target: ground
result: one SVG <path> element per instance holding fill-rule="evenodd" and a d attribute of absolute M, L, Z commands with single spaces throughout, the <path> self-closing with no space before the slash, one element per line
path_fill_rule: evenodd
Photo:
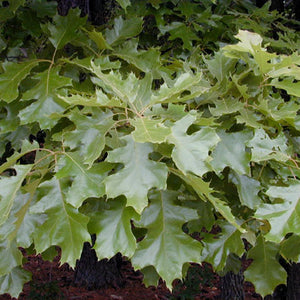
<path fill-rule="evenodd" d="M 18 299 L 27 300 L 36 300 L 41 299 L 56 300 L 60 299 L 101 300 L 135 300 L 139 299 L 156 300 L 184 300 L 193 299 L 197 300 L 202 299 L 220 299 L 219 278 L 212 270 L 209 264 L 204 264 L 201 266 L 194 264 L 190 270 L 188 279 L 183 285 L 180 281 L 174 282 L 175 287 L 172 294 L 161 281 L 158 287 L 152 287 L 146 288 L 142 282 L 142 273 L 134 271 L 129 261 L 124 259 L 122 266 L 122 272 L 125 282 L 124 288 L 109 288 L 94 290 L 89 290 L 82 287 L 78 287 L 73 284 L 74 271 L 66 264 L 59 266 L 59 256 L 56 257 L 53 262 L 43 260 L 40 255 L 36 256 L 24 254 L 28 261 L 23 267 L 32 272 L 32 281 L 25 285 L 22 293 Z M 256 294 L 252 285 L 246 282 L 244 285 L 246 300 L 254 299 L 261 300 L 262 298 Z M 7 300 L 12 299 L 9 295 L 0 295 L 0 300 Z"/>

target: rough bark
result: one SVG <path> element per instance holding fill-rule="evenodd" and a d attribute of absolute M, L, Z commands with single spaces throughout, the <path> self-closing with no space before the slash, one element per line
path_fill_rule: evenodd
<path fill-rule="evenodd" d="M 288 270 L 287 289 L 287 295 L 286 299 L 289 300 L 299 300 L 300 298 L 300 264 L 298 263 L 291 263 L 289 266 Z"/>
<path fill-rule="evenodd" d="M 221 299 L 224 300 L 242 300 L 245 298 L 243 289 L 244 277 L 242 271 L 241 271 L 237 274 L 236 274 L 231 271 L 224 276 L 220 278 L 221 288 Z"/>
<path fill-rule="evenodd" d="M 113 11 L 116 6 L 116 2 L 113 0 L 57 0 L 58 4 L 58 13 L 63 16 L 67 15 L 70 8 L 79 7 L 82 12 L 82 16 L 87 15 L 89 20 L 95 25 L 100 25 L 104 24 L 108 21 L 111 16 Z"/>
<path fill-rule="evenodd" d="M 295 16 L 296 20 L 300 21 L 300 2 L 299 0 L 295 0 L 293 1 L 294 7 Z"/>
<path fill-rule="evenodd" d="M 109 260 L 105 259 L 98 261 L 98 259 L 95 251 L 87 241 L 84 245 L 80 260 L 77 261 L 75 269 L 74 282 L 76 285 L 85 286 L 89 289 L 97 289 L 103 287 L 121 287 L 124 283 L 120 270 L 122 263 L 122 257 L 119 253 L 115 256 Z M 95 241 L 93 237 L 93 242 Z"/>
<path fill-rule="evenodd" d="M 284 1 L 282 0 L 272 0 L 270 8 L 270 10 L 277 10 L 279 12 L 283 12 L 284 10 Z"/>

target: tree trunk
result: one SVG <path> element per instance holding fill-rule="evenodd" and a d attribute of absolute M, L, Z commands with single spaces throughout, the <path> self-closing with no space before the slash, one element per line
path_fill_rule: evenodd
<path fill-rule="evenodd" d="M 282 0 L 272 0 L 271 3 L 270 10 L 278 10 L 279 12 L 283 12 L 284 10 L 284 1 Z M 256 0 L 256 5 L 257 7 L 261 7 L 267 2 L 269 1 L 267 0 Z M 295 0 L 297 1 L 299 0 Z"/>
<path fill-rule="evenodd" d="M 272 0 L 270 8 L 270 10 L 277 10 L 279 12 L 283 12 L 284 10 L 284 1 L 282 0 Z"/>
<path fill-rule="evenodd" d="M 89 20 L 92 24 L 97 25 L 101 25 L 106 23 L 110 18 L 117 3 L 113 0 L 57 0 L 58 4 L 58 13 L 63 16 L 67 15 L 70 8 L 79 7 L 82 12 L 82 16 L 87 15 Z"/>
<path fill-rule="evenodd" d="M 300 2 L 299 0 L 295 0 L 293 1 L 294 7 L 295 16 L 296 20 L 300 21 Z"/>
<path fill-rule="evenodd" d="M 299 300 L 300 298 L 300 263 L 291 263 L 289 266 L 288 270 L 287 289 L 287 295 L 286 299 L 289 300 Z"/>
<path fill-rule="evenodd" d="M 236 274 L 231 271 L 227 273 L 226 274 L 226 275 L 220 278 L 221 286 L 221 299 L 224 300 L 243 300 L 244 298 L 244 288 L 243 290 L 244 277 L 241 269 L 241 271 L 237 274 Z"/>
<path fill-rule="evenodd" d="M 77 261 L 75 269 L 74 282 L 76 285 L 85 286 L 89 289 L 96 289 L 109 286 L 117 288 L 117 287 L 121 287 L 124 283 L 120 270 L 122 263 L 122 257 L 120 253 L 119 253 L 109 260 L 107 259 L 98 260 L 97 256 L 95 251 L 90 244 L 91 243 L 85 242 L 83 248 L 83 250 L 81 255 L 80 260 Z M 95 238 L 93 235 L 92 240 L 94 244 Z"/>

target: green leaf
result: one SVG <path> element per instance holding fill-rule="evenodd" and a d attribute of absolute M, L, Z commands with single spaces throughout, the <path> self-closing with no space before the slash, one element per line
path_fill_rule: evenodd
<path fill-rule="evenodd" d="M 80 9 L 70 9 L 67 16 L 61 16 L 57 14 L 53 19 L 54 24 L 49 23 L 47 27 L 51 35 L 49 39 L 53 45 L 56 49 L 60 49 L 68 43 L 77 37 L 79 28 L 86 23 L 86 18 L 80 18 Z"/>
<path fill-rule="evenodd" d="M 288 238 L 281 243 L 280 248 L 280 255 L 286 259 L 286 260 L 291 261 L 298 263 L 300 262 L 300 239 L 299 235 L 296 235 L 294 234 Z"/>
<path fill-rule="evenodd" d="M 97 46 L 99 50 L 108 49 L 112 50 L 111 46 L 109 45 L 103 36 L 101 32 L 99 32 L 94 29 L 92 30 L 94 31 L 85 31 L 87 32 L 89 37 L 94 41 Z"/>
<path fill-rule="evenodd" d="M 110 258 L 119 252 L 126 257 L 131 258 L 136 250 L 136 239 L 131 230 L 131 219 L 138 219 L 138 214 L 130 207 L 126 207 L 126 200 L 118 198 L 118 199 L 108 201 L 109 209 L 104 209 L 98 212 L 93 216 L 91 224 L 89 224 L 89 228 L 92 233 L 96 233 L 97 236 L 94 248 L 97 254 L 98 259 Z"/>
<path fill-rule="evenodd" d="M 88 168 L 82 164 L 82 160 L 81 156 L 77 153 L 66 152 L 63 156 L 60 157 L 57 163 L 57 169 L 58 171 L 55 176 L 59 179 L 66 177 L 72 177 L 72 184 L 69 188 L 66 194 L 66 202 L 77 208 L 79 208 L 84 200 L 90 197 L 99 197 L 103 196 L 105 192 L 105 188 L 102 182 L 104 178 L 111 169 L 113 167 L 109 164 L 105 163 L 94 164 L 91 168 Z"/>
<path fill-rule="evenodd" d="M 39 61 L 35 60 L 25 62 L 21 63 L 5 63 L 1 66 L 4 68 L 4 72 L 0 76 L 0 99 L 6 102 L 11 102 L 17 98 L 19 94 L 18 88 L 22 80 L 28 76 L 32 68 L 33 68 L 39 64 Z"/>
<path fill-rule="evenodd" d="M 122 8 L 126 10 L 127 7 L 131 5 L 130 0 L 116 0 Z"/>
<path fill-rule="evenodd" d="M 238 112 L 244 108 L 244 104 L 237 99 L 232 98 L 234 99 L 228 98 L 230 99 L 223 98 L 225 99 L 218 100 L 213 102 L 213 105 L 214 103 L 215 107 L 210 106 L 209 109 L 212 115 L 215 116 L 221 116 L 227 114 L 231 114 L 237 112 Z"/>
<path fill-rule="evenodd" d="M 257 244 L 253 248 L 249 250 L 247 257 L 254 260 L 244 273 L 245 280 L 252 282 L 254 284 L 256 292 L 260 294 L 263 297 L 269 294 L 272 294 L 276 286 L 280 284 L 286 284 L 286 280 L 287 276 L 286 272 L 283 268 L 279 263 L 277 259 L 278 254 L 279 250 L 279 246 L 275 244 L 264 240 L 263 236 L 259 236 L 257 240 Z"/>
<path fill-rule="evenodd" d="M 211 164 L 215 171 L 219 173 L 226 167 L 228 166 L 235 171 L 240 174 L 250 174 L 250 160 L 251 154 L 246 151 L 246 143 L 251 139 L 252 135 L 249 131 L 244 130 L 240 132 L 231 133 L 227 133 L 224 131 L 219 131 L 218 134 L 220 141 L 214 150 L 211 155 L 212 159 Z"/>
<path fill-rule="evenodd" d="M 39 146 L 37 142 L 30 143 L 28 140 L 23 140 L 22 143 L 20 152 L 16 152 L 11 156 L 7 159 L 7 161 L 0 166 L 0 175 L 6 170 L 10 168 L 23 156 L 31 152 L 35 151 L 39 149 Z M 21 168 L 23 168 L 22 165 Z"/>
<path fill-rule="evenodd" d="M 131 106 L 134 111 L 138 114 L 140 110 L 141 111 L 148 105 L 150 101 L 151 91 L 152 77 L 150 73 L 146 74 L 144 78 L 139 80 L 132 72 L 124 79 L 120 73 L 121 72 L 113 71 L 107 74 L 102 72 L 101 67 L 97 66 L 92 61 L 92 66 L 91 70 L 98 78 L 93 79 L 94 83 L 105 89 L 109 93 L 113 92 L 121 101 L 127 105 Z"/>
<path fill-rule="evenodd" d="M 22 254 L 14 242 L 10 244 L 4 244 L 2 241 L 0 248 L 1 261 L 0 262 L 0 277 L 9 273 L 16 267 L 22 264 Z"/>
<path fill-rule="evenodd" d="M 173 280 L 177 278 L 182 278 L 182 271 L 183 265 L 187 262 L 200 262 L 200 256 L 202 248 L 201 243 L 193 239 L 182 231 L 182 225 L 191 220 L 197 218 L 197 214 L 195 210 L 188 208 L 175 205 L 177 193 L 168 191 L 161 191 L 152 194 L 150 198 L 150 206 L 146 208 L 142 215 L 140 226 L 147 228 L 147 233 L 144 239 L 138 243 L 138 247 L 132 259 L 133 266 L 137 269 L 142 269 L 148 266 L 153 266 L 161 278 L 166 281 L 167 288 L 171 288 Z"/>
<path fill-rule="evenodd" d="M 143 118 L 139 118 L 132 120 L 130 120 L 130 123 L 135 127 L 135 131 L 132 133 L 133 139 L 137 142 L 141 143 L 148 142 L 157 143 L 161 143 L 165 141 L 167 136 L 171 133 L 171 129 L 165 126 L 162 122 L 162 120 L 150 119 L 145 117 Z"/>
<path fill-rule="evenodd" d="M 189 27 L 182 22 L 172 22 L 172 23 L 165 26 L 158 26 L 159 29 L 162 34 L 168 33 L 169 35 L 169 40 L 174 40 L 178 38 L 182 40 L 183 42 L 183 48 L 190 50 L 192 50 L 193 46 L 193 45 L 192 41 L 196 41 L 200 39 L 199 38 L 189 25 Z"/>
<path fill-rule="evenodd" d="M 235 173 L 231 172 L 229 176 L 230 181 L 236 185 L 241 203 L 243 205 L 245 205 L 252 209 L 256 209 L 262 202 L 261 198 L 258 195 L 259 191 L 260 193 L 261 187 L 260 182 L 246 175 L 242 175 Z"/>
<path fill-rule="evenodd" d="M 255 213 L 255 217 L 258 218 L 268 220 L 271 226 L 270 231 L 264 236 L 267 240 L 278 243 L 283 240 L 283 239 L 287 233 L 291 233 L 300 234 L 300 197 L 299 199 L 300 185 L 297 180 L 290 180 L 289 185 L 285 187 L 281 186 L 273 186 L 268 189 L 266 193 L 269 196 L 275 199 L 282 199 L 283 203 L 265 204 L 261 205 Z"/>
<path fill-rule="evenodd" d="M 203 77 L 202 73 L 197 73 L 196 75 L 192 75 L 189 73 L 183 73 L 173 81 L 171 87 L 166 83 L 163 84 L 158 91 L 151 96 L 151 104 L 160 103 L 184 102 L 188 100 L 193 99 L 205 93 L 210 89 L 210 85 Z M 187 91 L 190 93 L 183 93 Z"/>
<path fill-rule="evenodd" d="M 71 267 L 75 267 L 76 260 L 80 258 L 83 243 L 90 240 L 90 235 L 87 230 L 87 225 L 89 218 L 82 214 L 76 209 L 67 203 L 65 199 L 66 189 L 65 183 L 61 180 L 57 180 L 54 178 L 44 182 L 38 187 L 37 194 L 37 198 L 39 201 L 31 207 L 30 212 L 34 214 L 47 214 L 48 216 L 47 220 L 34 231 L 34 242 L 37 253 L 41 253 L 51 246 L 56 245 L 62 248 L 61 264 L 67 262 Z"/>
<path fill-rule="evenodd" d="M 216 236 L 209 236 L 202 241 L 204 245 L 202 256 L 203 261 L 211 263 L 216 271 L 221 271 L 225 267 L 227 258 L 231 253 L 235 253 L 239 258 L 244 252 L 244 245 L 241 236 L 241 232 L 236 229 L 235 227 L 230 224 L 223 222 L 218 222 L 218 225 L 220 225 L 222 232 Z"/>
<path fill-rule="evenodd" d="M 0 19 L 2 23 L 8 19 L 12 18 L 19 7 L 24 5 L 25 1 L 26 0 L 11 0 L 7 2 L 9 2 L 9 4 L 7 7 L 1 6 L 0 9 Z"/>
<path fill-rule="evenodd" d="M 20 166 L 15 166 L 14 168 L 16 172 L 16 176 L 5 177 L 3 176 L 0 177 L 0 209 L 1 213 L 0 218 L 0 225 L 1 225 L 6 221 L 9 216 L 11 210 L 17 193 L 21 187 L 22 184 L 29 171 L 31 170 L 32 166 L 33 165 L 18 165 Z"/>
<path fill-rule="evenodd" d="M 142 71 L 146 73 L 151 72 L 154 78 L 160 78 L 160 74 L 159 70 L 161 69 L 161 65 L 160 52 L 158 49 L 151 48 L 147 50 L 138 50 L 138 42 L 135 38 L 125 42 L 117 49 L 115 49 L 114 54 L 124 60 L 133 65 Z"/>
<path fill-rule="evenodd" d="M 245 231 L 237 222 L 235 217 L 232 213 L 229 206 L 221 200 L 217 198 L 213 195 L 214 191 L 211 187 L 210 189 L 209 183 L 205 182 L 201 178 L 196 176 L 192 174 L 188 174 L 184 175 L 182 174 L 177 170 L 172 169 L 172 172 L 184 180 L 188 185 L 192 186 L 195 191 L 201 199 L 205 201 L 207 200 L 211 202 L 211 203 L 218 212 L 231 224 L 235 227 L 241 232 L 245 232 Z"/>
<path fill-rule="evenodd" d="M 114 123 L 111 112 L 104 112 L 100 110 L 94 109 L 92 115 L 93 116 L 86 115 L 81 112 L 76 108 L 70 112 L 67 116 L 75 125 L 76 129 L 66 132 L 62 137 L 64 145 L 73 149 L 77 149 L 82 157 L 83 163 L 88 164 L 90 168 L 95 160 L 100 156 L 105 145 L 105 137 L 106 133 L 110 130 Z"/>
<path fill-rule="evenodd" d="M 287 78 L 279 81 L 278 79 L 273 79 L 271 82 L 271 84 L 277 88 L 286 90 L 286 92 L 290 95 L 297 96 L 295 97 L 300 97 L 300 82 L 298 81 L 294 81 L 294 79 Z"/>
<path fill-rule="evenodd" d="M 15 268 L 11 270 L 11 272 L 1 277 L 0 278 L 0 293 L 3 294 L 7 293 L 11 295 L 13 297 L 18 298 L 19 294 L 22 292 L 24 284 L 29 281 L 31 280 L 31 273 L 25 270 L 20 267 L 15 267 Z"/>
<path fill-rule="evenodd" d="M 0 228 L 0 239 L 4 240 L 5 239 L 11 243 L 14 239 L 18 247 L 28 248 L 33 242 L 33 233 L 37 227 L 41 225 L 45 220 L 46 215 L 41 215 L 39 216 L 28 213 L 33 196 L 34 190 L 37 184 L 33 182 L 33 190 L 30 195 L 29 193 L 25 194 L 18 193 L 13 204 L 9 217 L 6 221 Z"/>
<path fill-rule="evenodd" d="M 155 150 L 153 150 L 153 146 L 149 143 L 137 143 L 129 136 L 125 136 L 122 140 L 126 141 L 126 146 L 109 151 L 107 161 L 110 162 L 118 162 L 124 164 L 124 168 L 114 174 L 107 177 L 104 181 L 106 188 L 106 193 L 109 198 L 114 198 L 120 195 L 125 195 L 127 199 L 127 206 L 132 206 L 140 214 L 148 204 L 147 192 L 154 187 L 161 189 L 165 189 L 168 170 L 165 164 L 149 160 L 148 155 Z"/>
<path fill-rule="evenodd" d="M 284 162 L 290 159 L 289 151 L 288 147 L 286 143 L 287 141 L 284 133 L 280 133 L 276 138 L 272 139 L 269 136 L 263 129 L 256 129 L 254 137 L 249 141 L 246 145 L 251 148 L 252 157 L 251 155 L 251 161 L 258 162 L 274 159 L 275 160 Z"/>
<path fill-rule="evenodd" d="M 236 65 L 236 60 L 232 59 L 230 59 L 223 54 L 222 51 L 220 51 L 216 53 L 212 59 L 208 60 L 209 59 L 203 59 L 206 64 L 211 74 L 220 82 L 222 82 L 225 78 L 229 76 L 230 73 L 234 71 L 235 63 Z M 228 101 L 229 103 L 228 104 L 230 105 L 230 101 Z M 224 101 L 225 103 L 225 98 Z"/>
<path fill-rule="evenodd" d="M 175 146 L 172 152 L 172 157 L 177 167 L 185 174 L 191 172 L 197 175 L 201 176 L 207 172 L 212 169 L 211 168 L 208 162 L 212 159 L 209 155 L 209 151 L 213 149 L 220 140 L 214 129 L 207 127 L 201 129 L 190 135 L 189 136 L 186 132 L 190 126 L 194 123 L 196 119 L 196 115 L 191 113 L 186 116 L 177 122 L 171 127 L 172 133 L 168 138 L 168 142 L 174 144 Z"/>
<path fill-rule="evenodd" d="M 148 266 L 144 268 L 141 271 L 143 275 L 143 283 L 144 283 L 146 287 L 153 286 L 157 286 L 159 282 L 160 277 L 156 270 L 153 266 Z"/>
<path fill-rule="evenodd" d="M 19 116 L 21 120 L 21 124 L 26 124 L 35 122 L 39 122 L 41 129 L 49 128 L 53 127 L 57 121 L 50 118 L 51 114 L 61 112 L 65 109 L 66 105 L 63 101 L 60 100 L 57 94 L 59 89 L 63 87 L 71 85 L 71 79 L 66 77 L 59 76 L 59 69 L 52 68 L 36 75 L 32 78 L 38 81 L 38 82 L 34 87 L 26 91 L 22 96 L 22 100 L 37 100 L 31 104 L 24 109 L 20 111 Z"/>
<path fill-rule="evenodd" d="M 283 99 L 276 99 L 273 98 L 269 99 L 262 99 L 257 107 L 259 110 L 261 112 L 266 116 L 278 122 L 282 121 L 283 122 L 288 122 L 291 124 L 293 124 L 296 117 L 299 109 L 299 105 L 297 103 L 290 101 L 292 102 L 286 102 L 285 103 Z"/>
<path fill-rule="evenodd" d="M 113 29 L 106 29 L 105 35 L 106 37 L 106 41 L 112 46 L 113 46 L 117 45 L 130 38 L 137 36 L 142 30 L 143 19 L 140 17 L 131 17 L 130 19 L 126 20 L 123 19 L 122 16 L 118 16 L 120 17 L 115 18 L 113 24 L 114 22 L 114 26 Z"/>

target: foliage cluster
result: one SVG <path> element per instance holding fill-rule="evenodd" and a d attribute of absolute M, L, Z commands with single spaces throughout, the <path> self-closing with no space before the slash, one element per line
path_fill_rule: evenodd
<path fill-rule="evenodd" d="M 32 249 L 51 259 L 56 245 L 62 249 L 61 263 L 67 262 L 73 267 L 81 252 L 83 243 L 94 233 L 97 237 L 94 248 L 99 258 L 110 258 L 119 252 L 131 259 L 133 266 L 142 271 L 146 285 L 156 284 L 161 276 L 170 289 L 174 279 L 184 277 L 190 263 L 210 262 L 217 271 L 236 269 L 240 257 L 246 253 L 253 261 L 245 274 L 246 279 L 254 283 L 257 292 L 264 296 L 271 293 L 278 284 L 285 283 L 286 273 L 278 262 L 279 254 L 288 261 L 300 261 L 300 253 L 299 150 L 300 144 L 300 77 L 299 34 L 286 26 L 292 22 L 276 12 L 268 12 L 268 4 L 258 10 L 251 1 L 119 0 L 120 9 L 108 25 L 97 27 L 91 26 L 78 10 L 71 10 L 65 18 L 57 15 L 55 1 L 31 0 L 3 1 L 0 10 L 1 25 L 0 48 L 2 61 L 0 79 L 0 212 L 0 293 L 9 293 L 16 298 L 31 275 L 22 268 L 22 255 L 18 248 Z M 213 227 L 218 228 L 218 234 L 209 233 Z M 192 238 L 196 231 L 201 239 Z M 247 253 L 244 242 L 251 248 Z"/>

